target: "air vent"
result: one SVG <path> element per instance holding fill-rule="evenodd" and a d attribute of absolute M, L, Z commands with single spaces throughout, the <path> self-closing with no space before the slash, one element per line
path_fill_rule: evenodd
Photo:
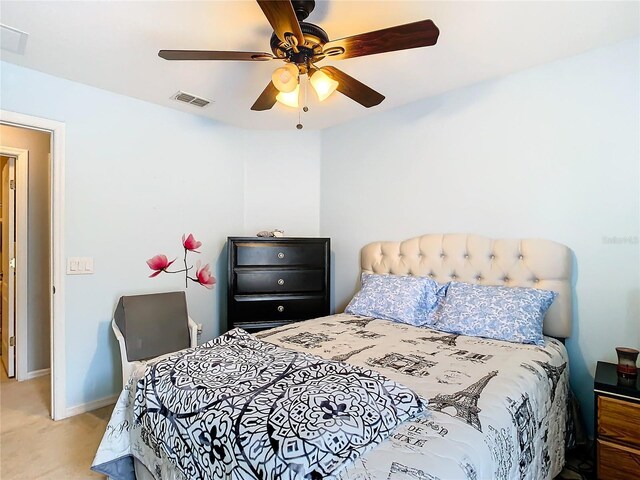
<path fill-rule="evenodd" d="M 6 25 L 0 23 L 0 49 L 22 55 L 25 53 L 28 37 L 27 33 Z"/>
<path fill-rule="evenodd" d="M 197 106 L 202 107 L 203 107 L 209 104 L 210 102 L 207 100 L 200 98 L 194 98 L 190 103 Z"/>
<path fill-rule="evenodd" d="M 204 107 L 212 102 L 211 101 L 185 92 L 179 91 L 172 98 L 181 102 L 190 104 L 199 107 Z"/>

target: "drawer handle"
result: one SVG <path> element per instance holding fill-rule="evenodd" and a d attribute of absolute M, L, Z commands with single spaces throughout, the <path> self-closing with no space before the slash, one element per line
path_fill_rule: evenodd
<path fill-rule="evenodd" d="M 278 279 L 277 281 L 278 285 L 282 286 L 283 285 L 285 284 L 285 280 L 283 279 Z"/>
<path fill-rule="evenodd" d="M 281 252 L 280 251 L 277 255 L 278 258 L 281 259 L 285 258 L 285 253 Z"/>
<path fill-rule="evenodd" d="M 281 305 L 277 307 L 277 311 L 280 312 L 284 312 L 284 306 Z"/>

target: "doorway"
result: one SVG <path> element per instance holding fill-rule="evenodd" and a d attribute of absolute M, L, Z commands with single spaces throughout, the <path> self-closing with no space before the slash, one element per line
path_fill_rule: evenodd
<path fill-rule="evenodd" d="M 51 250 L 49 260 L 50 284 L 52 288 L 48 295 L 50 307 L 50 397 L 51 401 L 50 406 L 51 417 L 55 420 L 63 419 L 74 413 L 66 409 L 65 328 L 65 281 L 63 269 L 65 255 L 64 242 L 64 193 L 65 123 L 40 117 L 0 109 L 0 128 L 4 126 L 13 126 L 36 131 L 46 132 L 50 135 L 49 182 L 50 208 L 49 215 L 51 226 L 48 236 Z M 0 365 L 0 372 L 4 371 Z"/>
<path fill-rule="evenodd" d="M 48 384 L 50 372 L 51 319 L 50 296 L 51 292 L 50 261 L 51 254 L 50 235 L 51 222 L 50 167 L 51 133 L 15 126 L 2 124 L 0 128 L 0 185 L 2 208 L 2 233 L 1 252 L 2 298 L 0 313 L 2 317 L 2 367 L 7 377 L 23 381 L 45 376 Z"/>
<path fill-rule="evenodd" d="M 0 274 L 1 294 L 0 311 L 1 321 L 0 325 L 1 333 L 0 355 L 7 377 L 11 378 L 15 376 L 15 366 L 16 360 L 15 349 L 15 331 L 16 327 L 15 306 L 15 269 L 14 265 L 15 257 L 15 168 L 17 157 L 0 155 L 0 200 L 1 204 L 0 213 L 1 234 L 0 249 L 1 260 L 0 265 Z"/>

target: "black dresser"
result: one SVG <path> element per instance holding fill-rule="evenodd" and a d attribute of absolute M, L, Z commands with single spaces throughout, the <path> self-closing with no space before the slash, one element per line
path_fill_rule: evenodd
<path fill-rule="evenodd" d="M 237 327 L 253 332 L 308 319 L 329 315 L 330 238 L 284 238 L 228 237 L 228 291 L 227 330 Z"/>

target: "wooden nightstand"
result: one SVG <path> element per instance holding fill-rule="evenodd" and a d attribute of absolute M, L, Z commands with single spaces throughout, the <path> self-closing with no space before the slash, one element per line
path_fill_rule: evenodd
<path fill-rule="evenodd" d="M 640 377 L 630 384 L 619 381 L 615 364 L 598 362 L 594 382 L 595 409 L 596 459 L 598 479 L 611 479 L 629 480 L 640 478 Z"/>

